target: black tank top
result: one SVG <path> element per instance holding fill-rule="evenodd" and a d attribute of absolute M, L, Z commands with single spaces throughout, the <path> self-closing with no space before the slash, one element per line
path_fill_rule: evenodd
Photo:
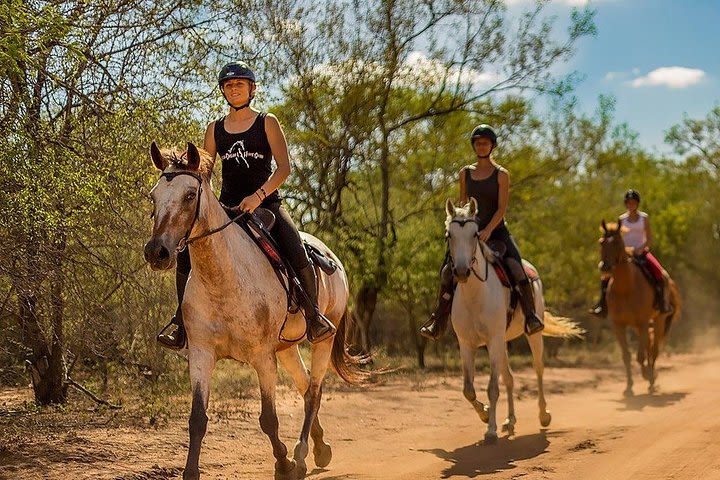
<path fill-rule="evenodd" d="M 498 182 L 499 169 L 496 167 L 489 177 L 481 180 L 473 180 L 470 168 L 465 168 L 465 180 L 467 197 L 476 199 L 478 206 L 478 210 L 476 216 L 480 229 L 485 228 L 498 210 L 499 202 L 499 180 Z M 505 225 L 504 218 L 496 228 L 497 230 Z"/>
<path fill-rule="evenodd" d="M 256 192 L 268 179 L 272 173 L 272 152 L 265 130 L 265 123 L 266 113 L 260 112 L 248 130 L 240 133 L 230 133 L 225 130 L 224 123 L 225 117 L 215 122 L 214 137 L 217 151 L 222 161 L 222 185 L 220 197 L 220 201 L 229 206 L 236 206 L 246 197 Z M 263 204 L 280 201 L 280 197 L 276 191 L 268 195 Z"/>

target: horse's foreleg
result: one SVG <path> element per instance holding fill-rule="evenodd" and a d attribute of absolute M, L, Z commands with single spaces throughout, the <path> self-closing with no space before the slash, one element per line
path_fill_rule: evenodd
<path fill-rule="evenodd" d="M 488 407 L 481 402 L 477 400 L 474 385 L 475 363 L 475 356 L 476 348 L 470 345 L 460 342 L 460 351 L 462 363 L 463 377 L 463 393 L 465 397 L 471 404 L 478 414 L 480 418 L 484 423 L 488 423 Z"/>
<path fill-rule="evenodd" d="M 650 374 L 650 392 L 653 392 L 655 388 L 655 382 L 656 378 L 655 367 L 656 361 L 661 347 L 664 342 L 666 323 L 668 320 L 667 316 L 660 315 L 655 320 L 653 330 L 653 338 L 651 339 L 651 343 L 649 356 Z"/>
<path fill-rule="evenodd" d="M 312 436 L 314 444 L 313 452 L 316 466 L 322 468 L 328 465 L 332 457 L 331 446 L 325 443 L 323 437 L 324 433 L 318 418 L 318 413 L 322 392 L 321 385 L 328 366 L 333 343 L 329 340 L 313 346 L 312 363 L 312 372 L 308 373 L 296 348 L 290 349 L 278 354 L 280 360 L 293 378 L 298 389 L 304 399 L 305 415 L 300 437 L 295 447 L 293 458 L 298 466 L 298 478 L 302 478 L 301 472 L 306 471 L 305 459 L 308 453 L 308 435 Z"/>
<path fill-rule="evenodd" d="M 640 365 L 643 378 L 649 380 L 650 376 L 649 369 L 649 363 L 645 363 L 649 356 L 650 341 L 649 336 L 649 326 L 648 322 L 644 322 L 639 325 L 638 334 L 638 344 L 637 361 Z"/>
<path fill-rule="evenodd" d="M 632 389 L 633 385 L 631 369 L 631 355 L 629 350 L 626 332 L 626 327 L 622 325 L 613 324 L 613 328 L 617 339 L 620 345 L 624 364 L 625 365 L 627 381 L 626 389 L 624 393 L 625 397 L 634 395 Z"/>
<path fill-rule="evenodd" d="M 526 336 L 532 353 L 533 361 L 533 365 L 536 373 L 538 390 L 538 396 L 539 418 L 540 422 L 543 427 L 547 427 L 550 423 L 552 418 L 550 413 L 547 409 L 547 405 L 544 393 L 543 375 L 544 375 L 543 343 L 544 341 L 542 335 L 533 335 L 531 336 Z"/>
<path fill-rule="evenodd" d="M 295 464 L 287 459 L 287 448 L 280 439 L 278 434 L 279 424 L 275 407 L 275 394 L 277 378 L 277 370 L 276 359 L 274 353 L 269 353 L 264 357 L 253 363 L 258 376 L 261 398 L 261 414 L 259 420 L 262 431 L 268 436 L 272 445 L 273 453 L 276 460 L 275 467 L 275 478 L 284 480 L 286 479 L 290 480 L 295 478 Z"/>
<path fill-rule="evenodd" d="M 332 451 L 330 446 L 324 442 L 323 436 L 324 432 L 318 419 L 318 414 L 322 396 L 322 384 L 329 365 L 332 348 L 332 339 L 328 339 L 312 346 L 312 360 L 309 387 L 304 395 L 305 411 L 305 416 L 300 436 L 295 448 L 294 458 L 300 467 L 305 465 L 304 460 L 308 453 L 308 434 L 312 435 L 314 444 L 313 453 L 316 466 L 323 468 L 329 464 L 332 458 Z"/>
<path fill-rule="evenodd" d="M 509 436 L 514 436 L 516 419 L 514 409 L 514 400 L 513 396 L 514 384 L 514 380 L 509 363 L 508 355 L 506 350 L 504 355 L 501 373 L 505 384 L 508 404 L 508 416 L 502 426 L 502 430 L 507 432 Z"/>
<path fill-rule="evenodd" d="M 496 414 L 497 402 L 499 398 L 499 373 L 503 364 L 503 357 L 506 356 L 506 346 L 504 336 L 490 339 L 487 346 L 490 360 L 490 376 L 487 389 L 489 404 L 488 417 L 489 415 L 488 428 L 485 434 L 485 443 L 495 443 L 497 440 L 497 433 Z"/>
<path fill-rule="evenodd" d="M 192 392 L 192 408 L 189 423 L 190 444 L 185 469 L 183 473 L 183 480 L 196 480 L 200 478 L 199 467 L 199 457 L 202 440 L 206 432 L 208 418 L 206 414 L 209 398 L 211 374 L 215 364 L 215 358 L 212 351 L 193 348 L 191 344 L 189 355 L 189 369 Z"/>

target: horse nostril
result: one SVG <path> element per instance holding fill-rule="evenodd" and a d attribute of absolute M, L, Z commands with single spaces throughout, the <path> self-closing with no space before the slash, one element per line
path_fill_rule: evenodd
<path fill-rule="evenodd" d="M 144 256 L 145 260 L 149 262 L 153 256 L 153 248 L 152 241 L 150 241 L 145 244 L 144 249 Z"/>
<path fill-rule="evenodd" d="M 165 246 L 160 246 L 158 253 L 158 257 L 157 255 L 158 260 L 166 260 L 168 259 L 170 255 L 168 250 Z"/>

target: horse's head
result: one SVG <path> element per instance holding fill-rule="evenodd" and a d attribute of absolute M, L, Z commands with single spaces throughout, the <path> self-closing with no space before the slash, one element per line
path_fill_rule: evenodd
<path fill-rule="evenodd" d="M 627 254 L 622 235 L 627 230 L 616 223 L 611 223 L 607 224 L 603 219 L 600 228 L 602 236 L 599 240 L 600 246 L 600 257 L 601 255 L 600 270 L 603 272 L 609 272 L 619 263 L 621 263 L 627 259 Z"/>
<path fill-rule="evenodd" d="M 150 150 L 151 157 L 155 166 L 163 172 L 160 178 L 149 194 L 153 204 L 153 213 L 154 221 L 152 237 L 145 245 L 144 254 L 146 260 L 153 270 L 166 270 L 175 267 L 177 251 L 183 247 L 200 213 L 200 198 L 204 181 L 209 178 L 208 155 L 189 142 L 186 152 L 169 149 L 160 150 L 153 141 Z"/>
<path fill-rule="evenodd" d="M 446 234 L 453 273 L 460 283 L 467 281 L 476 260 L 475 253 L 478 242 L 479 226 L 476 221 L 477 203 L 475 199 L 471 198 L 470 202 L 462 207 L 456 207 L 449 198 L 446 203 Z"/>

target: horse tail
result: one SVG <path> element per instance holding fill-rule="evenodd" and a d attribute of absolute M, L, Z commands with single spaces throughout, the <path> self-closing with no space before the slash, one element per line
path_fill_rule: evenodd
<path fill-rule="evenodd" d="M 667 334 L 673 322 L 680 319 L 682 308 L 682 298 L 675 282 L 671 279 L 669 280 L 670 296 L 670 303 L 673 309 L 672 314 L 667 317 L 665 321 L 665 329 L 664 333 Z"/>
<path fill-rule="evenodd" d="M 371 359 L 370 355 L 351 355 L 348 351 L 349 346 L 346 340 L 347 325 L 353 320 L 347 307 L 339 322 L 333 342 L 331 357 L 331 361 L 335 370 L 340 377 L 349 384 L 358 385 L 365 383 L 372 378 L 373 373 L 363 369 L 360 366 L 370 363 Z"/>
<path fill-rule="evenodd" d="M 545 327 L 541 334 L 544 336 L 552 337 L 571 338 L 573 337 L 580 338 L 587 332 L 574 321 L 569 318 L 563 317 L 556 317 L 546 310 L 544 313 L 544 323 Z"/>

